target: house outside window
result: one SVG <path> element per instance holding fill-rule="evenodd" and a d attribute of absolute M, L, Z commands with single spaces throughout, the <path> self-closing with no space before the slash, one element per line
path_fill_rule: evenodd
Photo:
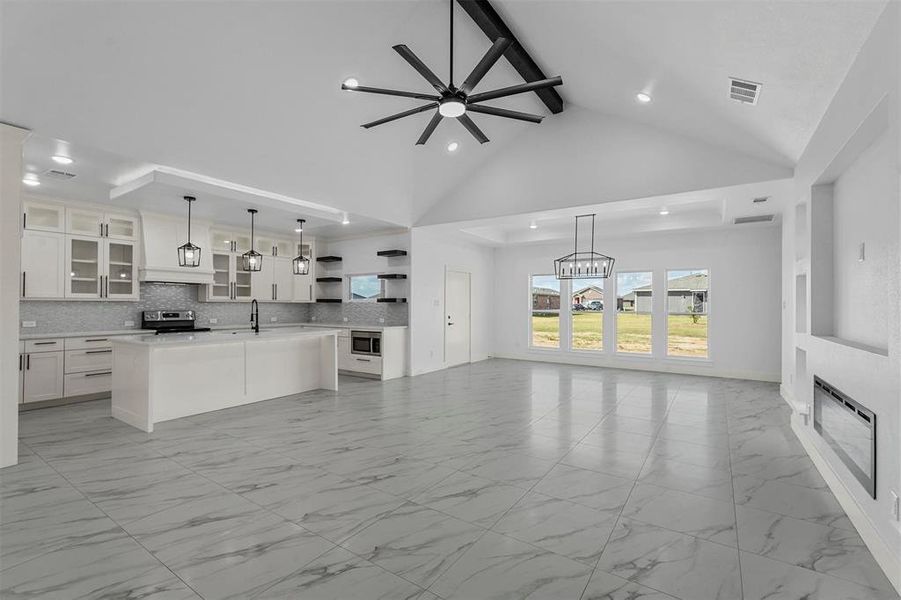
<path fill-rule="evenodd" d="M 667 356 L 705 358 L 709 356 L 708 330 L 709 296 L 709 273 L 707 269 L 697 269 L 693 270 L 673 270 L 667 272 Z"/>
<path fill-rule="evenodd" d="M 530 319 L 530 347 L 535 348 L 545 348 L 558 349 L 560 345 L 560 282 L 552 275 L 530 275 L 531 312 Z"/>

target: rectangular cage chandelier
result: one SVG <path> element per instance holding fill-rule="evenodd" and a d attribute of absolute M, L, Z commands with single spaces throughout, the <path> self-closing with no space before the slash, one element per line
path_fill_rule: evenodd
<path fill-rule="evenodd" d="M 573 252 L 554 260 L 555 275 L 558 280 L 569 279 L 604 278 L 608 278 L 613 270 L 614 258 L 595 251 L 595 214 L 585 214 L 575 216 L 575 228 Z M 591 217 L 591 232 L 590 247 L 579 249 L 579 219 Z"/>

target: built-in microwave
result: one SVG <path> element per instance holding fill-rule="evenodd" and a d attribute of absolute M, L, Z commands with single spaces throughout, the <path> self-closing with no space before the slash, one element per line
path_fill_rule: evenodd
<path fill-rule="evenodd" d="M 351 331 L 351 350 L 352 354 L 375 356 L 380 356 L 381 352 L 380 348 L 381 336 L 381 332 L 363 331 Z"/>

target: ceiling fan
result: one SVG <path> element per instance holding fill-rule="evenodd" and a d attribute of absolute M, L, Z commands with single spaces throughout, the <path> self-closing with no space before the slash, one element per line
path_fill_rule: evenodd
<path fill-rule="evenodd" d="M 405 44 L 396 45 L 392 48 L 435 88 L 438 94 L 430 94 L 361 86 L 352 80 L 346 81 L 340 86 L 344 90 L 404 97 L 430 101 L 424 105 L 364 124 L 363 128 L 369 128 L 433 109 L 438 109 L 415 144 L 424 145 L 444 117 L 455 118 L 482 144 L 490 141 L 466 113 L 472 112 L 536 123 L 540 123 L 544 116 L 482 105 L 486 101 L 550 87 L 562 85 L 562 78 L 558 76 L 479 93 L 471 92 L 513 42 L 508 38 L 497 38 L 491 47 L 460 86 L 456 87 L 453 82 L 453 26 L 454 0 L 450 0 L 450 72 L 448 84 L 443 83 Z"/>

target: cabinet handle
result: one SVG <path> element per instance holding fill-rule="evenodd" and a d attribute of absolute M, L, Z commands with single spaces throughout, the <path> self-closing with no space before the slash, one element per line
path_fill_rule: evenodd
<path fill-rule="evenodd" d="M 46 341 L 44 342 L 34 342 L 35 347 L 36 346 L 45 345 L 54 345 L 58 343 L 55 341 Z"/>
<path fill-rule="evenodd" d="M 108 341 L 108 338 L 91 338 L 89 339 L 85 339 L 85 342 L 97 342 Z"/>
<path fill-rule="evenodd" d="M 25 229 L 28 227 L 26 225 L 27 221 L 27 212 L 24 212 L 23 210 L 23 217 L 22 224 L 22 228 Z"/>
<path fill-rule="evenodd" d="M 107 350 L 102 350 L 86 351 L 85 354 L 92 354 L 111 353 L 113 349 L 105 349 Z"/>
<path fill-rule="evenodd" d="M 357 361 L 364 362 L 371 362 L 371 359 L 356 358 Z"/>
<path fill-rule="evenodd" d="M 26 370 L 30 370 L 30 354 L 28 354 L 26 358 Z"/>
<path fill-rule="evenodd" d="M 21 353 L 19 356 L 19 371 L 22 371 L 23 369 L 23 356 Z"/>
<path fill-rule="evenodd" d="M 26 271 L 22 271 L 22 298 L 26 297 Z"/>
<path fill-rule="evenodd" d="M 99 233 L 100 237 L 103 237 L 103 225 L 101 222 L 99 225 Z"/>
<path fill-rule="evenodd" d="M 91 377 L 107 375 L 111 375 L 111 371 L 107 371 L 107 372 L 88 373 L 83 376 L 87 377 Z"/>

